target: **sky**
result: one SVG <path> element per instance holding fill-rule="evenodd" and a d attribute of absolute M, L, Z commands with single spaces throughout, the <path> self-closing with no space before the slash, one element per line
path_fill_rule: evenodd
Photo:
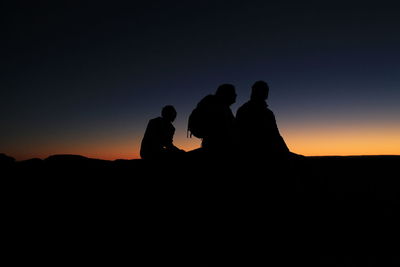
<path fill-rule="evenodd" d="M 176 129 L 174 144 L 186 151 L 200 147 L 201 141 L 195 137 L 187 138 L 186 132 L 188 116 L 199 100 L 207 94 L 212 94 L 221 83 L 233 83 L 239 96 L 231 108 L 234 112 L 249 99 L 251 85 L 258 80 L 265 80 L 270 85 L 269 107 L 274 112 L 280 132 L 291 151 L 308 156 L 325 155 L 400 155 L 400 3 L 385 1 L 196 1 L 108 1 L 11 1 L 1 4 L 0 85 L 0 151 L 21 160 L 37 157 L 44 158 L 54 154 L 75 154 L 104 159 L 139 159 L 140 142 L 149 119 L 159 116 L 163 105 L 174 105 L 178 113 L 174 125 Z"/>

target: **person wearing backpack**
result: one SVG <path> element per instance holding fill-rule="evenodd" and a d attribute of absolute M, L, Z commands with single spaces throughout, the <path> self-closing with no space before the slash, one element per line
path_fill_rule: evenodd
<path fill-rule="evenodd" d="M 142 159 L 171 159 L 185 151 L 176 147 L 173 143 L 173 137 L 175 132 L 175 128 L 172 124 L 178 114 L 175 109 L 172 105 L 168 105 L 162 108 L 161 116 L 150 120 L 148 123 L 144 136 L 141 143 L 140 155 Z"/>
<path fill-rule="evenodd" d="M 234 121 L 235 119 L 230 107 L 236 100 L 236 96 L 235 87 L 231 84 L 222 84 L 217 89 L 215 94 L 204 97 L 197 105 L 190 115 L 188 125 L 188 132 L 198 138 L 202 138 L 202 150 L 205 152 L 216 155 L 230 155 L 230 151 L 232 151 L 234 142 Z"/>

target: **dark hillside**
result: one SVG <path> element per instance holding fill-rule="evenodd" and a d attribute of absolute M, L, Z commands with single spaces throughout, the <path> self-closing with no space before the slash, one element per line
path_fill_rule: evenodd
<path fill-rule="evenodd" d="M 398 224 L 396 220 L 398 212 L 400 185 L 397 173 L 400 162 L 400 156 L 312 157 L 297 160 L 268 162 L 260 160 L 256 162 L 211 160 L 196 161 L 190 160 L 172 161 L 163 163 L 139 160 L 123 160 L 109 161 L 93 159 L 72 155 L 57 155 L 44 160 L 36 159 L 19 162 L 2 155 L 1 161 L 2 177 L 5 202 L 4 217 L 11 247 L 15 246 L 26 252 L 33 261 L 48 261 L 52 256 L 72 261 L 81 255 L 106 262 L 115 263 L 127 257 L 134 263 L 144 259 L 149 263 L 170 263 L 189 266 L 201 263 L 205 266 L 270 264 L 277 261 L 283 265 L 289 264 L 312 263 L 333 265 L 399 263 L 398 251 L 391 241 L 398 241 Z"/>

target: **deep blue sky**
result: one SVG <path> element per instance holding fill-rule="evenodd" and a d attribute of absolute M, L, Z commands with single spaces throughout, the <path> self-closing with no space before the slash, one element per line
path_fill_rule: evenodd
<path fill-rule="evenodd" d="M 76 153 L 103 158 L 136 157 L 141 137 L 148 120 L 159 115 L 162 105 L 173 104 L 178 111 L 176 141 L 178 147 L 191 148 L 199 144 L 198 140 L 185 139 L 186 121 L 191 110 L 204 95 L 214 92 L 219 84 L 228 82 L 236 85 L 238 96 L 237 103 L 232 106 L 233 112 L 248 99 L 251 83 L 261 79 L 267 81 L 271 88 L 269 103 L 277 118 L 282 134 L 293 150 L 305 154 L 400 153 L 400 145 L 395 138 L 400 135 L 400 63 L 400 5 L 392 1 L 223 1 L 131 1 L 127 4 L 122 2 L 80 1 L 76 3 L 57 1 L 14 1 L 1 6 L 1 76 L 0 110 L 1 114 L 0 150 L 17 158 L 42 157 L 56 153 Z M 349 149 L 357 129 L 342 137 L 345 150 L 331 150 L 323 144 L 333 131 L 343 131 L 359 123 L 360 134 L 367 132 L 376 137 L 365 141 L 365 146 L 374 141 L 375 150 Z M 384 145 L 379 149 L 380 139 Z"/>

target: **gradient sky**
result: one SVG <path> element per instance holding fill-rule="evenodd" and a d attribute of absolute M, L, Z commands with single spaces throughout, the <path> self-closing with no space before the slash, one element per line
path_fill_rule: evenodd
<path fill-rule="evenodd" d="M 213 92 L 221 83 L 231 83 L 236 86 L 238 97 L 232 108 L 235 114 L 238 107 L 249 99 L 251 85 L 257 80 L 266 80 L 270 86 L 269 105 L 275 114 L 281 134 L 292 151 L 305 155 L 339 155 L 400 154 L 400 3 L 383 1 L 171 1 L 130 1 L 130 5 L 116 1 L 79 1 L 79 5 L 71 1 L 11 1 L 1 4 L 1 8 L 0 151 L 21 160 L 35 157 L 44 158 L 53 154 L 76 154 L 103 159 L 138 158 L 139 146 L 148 120 L 159 115 L 162 107 L 171 103 L 177 110 L 175 144 L 187 151 L 200 146 L 199 139 L 186 137 L 187 117 L 201 97 Z"/>

